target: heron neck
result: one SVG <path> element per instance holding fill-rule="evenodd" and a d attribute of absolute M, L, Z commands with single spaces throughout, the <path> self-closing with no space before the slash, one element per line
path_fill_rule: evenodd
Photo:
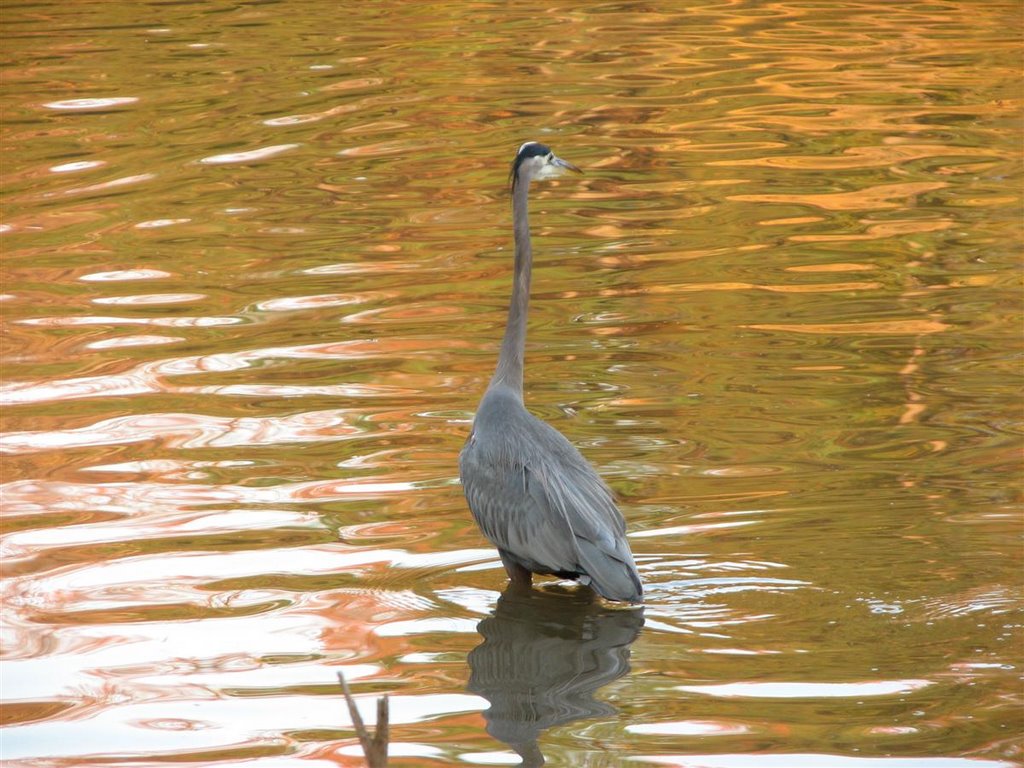
<path fill-rule="evenodd" d="M 525 345 L 532 265 L 532 251 L 528 217 L 528 180 L 519 180 L 513 191 L 513 207 L 515 252 L 512 291 L 507 322 L 496 369 L 490 385 L 503 384 L 522 398 Z"/>

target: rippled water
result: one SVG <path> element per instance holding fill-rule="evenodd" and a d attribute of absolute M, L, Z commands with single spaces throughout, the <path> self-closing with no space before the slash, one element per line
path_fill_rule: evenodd
<path fill-rule="evenodd" d="M 10 766 L 154 765 L 363 765 L 335 677 L 343 669 L 368 717 L 379 694 L 391 695 L 394 764 L 512 764 L 544 754 L 552 766 L 658 764 L 705 768 L 993 768 L 1023 761 L 1020 506 L 1020 166 L 1019 3 L 851 2 L 542 3 L 327 3 L 6 3 L 5 12 L 3 255 L 3 755 Z M 510 217 L 504 178 L 515 147 L 530 138 L 545 140 L 586 174 L 537 187 L 532 200 L 537 255 L 527 372 L 528 402 L 591 458 L 620 496 L 649 598 L 643 613 L 594 604 L 569 586 L 509 595 L 496 555 L 473 527 L 457 482 L 456 457 L 497 352 L 510 277 Z"/>

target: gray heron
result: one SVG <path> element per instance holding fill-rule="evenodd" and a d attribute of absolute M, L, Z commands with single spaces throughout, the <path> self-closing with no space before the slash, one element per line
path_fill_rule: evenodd
<path fill-rule="evenodd" d="M 470 434 L 459 456 L 460 476 L 470 510 L 485 537 L 495 545 L 512 584 L 530 586 L 534 573 L 578 580 L 608 600 L 642 603 L 643 589 L 626 537 L 624 520 L 608 487 L 575 447 L 555 429 L 526 410 L 523 397 L 524 356 L 532 261 L 532 248 L 528 217 L 528 194 L 530 181 L 554 177 L 567 170 L 580 172 L 577 167 L 555 155 L 546 145 L 529 141 L 518 149 L 510 174 L 513 207 L 515 248 L 512 291 L 507 321 L 495 371 L 478 407 Z"/>

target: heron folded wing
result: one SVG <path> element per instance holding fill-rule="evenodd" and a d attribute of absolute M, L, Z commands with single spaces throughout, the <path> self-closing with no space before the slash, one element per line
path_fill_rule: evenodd
<path fill-rule="evenodd" d="M 556 468 L 546 466 L 533 473 L 537 481 L 529 484 L 534 502 L 544 509 L 548 519 L 561 518 L 570 537 L 577 570 L 589 576 L 595 589 L 606 597 L 618 600 L 640 601 L 642 588 L 631 553 L 624 537 L 625 523 L 615 504 L 610 491 L 593 469 L 580 456 L 580 461 L 564 463 Z"/>
<path fill-rule="evenodd" d="M 625 535 L 625 523 L 607 486 L 571 443 L 550 426 L 523 411 L 513 428 L 493 433 L 486 439 L 469 441 L 460 456 L 460 471 L 470 509 L 485 536 L 508 556 L 532 572 L 587 577 L 597 592 L 611 599 L 638 602 L 642 599 L 642 588 Z"/>
<path fill-rule="evenodd" d="M 464 491 L 472 513 L 484 535 L 497 547 L 511 555 L 525 567 L 536 573 L 578 572 L 578 559 L 571 532 L 563 516 L 552 512 L 547 501 L 536 495 L 538 482 L 525 466 L 490 460 L 487 454 L 464 454 L 462 458 Z"/>

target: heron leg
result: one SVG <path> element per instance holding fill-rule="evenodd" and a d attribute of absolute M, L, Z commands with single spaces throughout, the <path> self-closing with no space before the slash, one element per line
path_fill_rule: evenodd
<path fill-rule="evenodd" d="M 529 570 L 513 559 L 510 555 L 499 549 L 500 558 L 512 584 L 523 586 L 530 586 L 532 583 L 532 574 Z"/>

